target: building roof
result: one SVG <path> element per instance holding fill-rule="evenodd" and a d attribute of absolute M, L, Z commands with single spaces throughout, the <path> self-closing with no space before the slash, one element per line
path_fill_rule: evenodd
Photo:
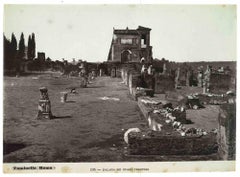
<path fill-rule="evenodd" d="M 138 35 L 139 33 L 139 31 L 150 31 L 151 29 L 146 27 L 140 26 L 139 25 L 137 29 L 128 29 L 128 27 L 125 29 L 114 29 L 114 34 L 123 34 Z"/>
<path fill-rule="evenodd" d="M 143 30 L 150 31 L 151 29 L 146 27 L 140 26 L 138 26 L 137 30 Z"/>
<path fill-rule="evenodd" d="M 119 30 L 114 30 L 114 34 L 125 34 L 138 35 L 139 34 L 137 30 L 121 29 L 117 29 Z"/>

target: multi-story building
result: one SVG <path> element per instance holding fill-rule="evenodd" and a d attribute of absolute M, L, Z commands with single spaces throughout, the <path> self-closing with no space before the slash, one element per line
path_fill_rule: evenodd
<path fill-rule="evenodd" d="M 152 29 L 140 26 L 135 30 L 126 28 L 127 29 L 114 29 L 113 32 L 113 36 L 108 56 L 108 62 L 125 63 L 133 63 L 140 62 L 141 59 L 144 58 L 146 63 L 151 63 L 152 61 L 152 46 L 150 46 L 150 32 L 151 30 Z"/>

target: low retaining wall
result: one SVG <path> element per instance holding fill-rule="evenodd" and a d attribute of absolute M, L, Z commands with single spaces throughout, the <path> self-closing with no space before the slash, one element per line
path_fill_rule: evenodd
<path fill-rule="evenodd" d="M 218 152 L 218 148 L 217 135 L 211 132 L 205 135 L 197 135 L 199 134 L 193 135 L 183 136 L 173 128 L 172 124 L 167 124 L 164 118 L 162 118 L 160 114 L 153 113 L 153 108 L 146 106 L 141 100 L 141 96 L 138 99 L 138 105 L 141 111 L 148 122 L 149 129 L 142 132 L 137 132 L 139 133 L 133 132 L 129 133 L 128 137 L 129 147 L 128 145 L 129 150 L 129 154 L 134 155 L 210 155 Z M 157 128 L 160 127 L 160 129 Z"/>
<path fill-rule="evenodd" d="M 212 133 L 205 136 L 201 136 L 199 137 L 197 136 L 185 137 L 169 135 L 159 135 L 156 133 L 151 134 L 147 135 L 146 134 L 142 132 L 136 133 L 133 132 L 129 134 L 129 153 L 132 155 L 209 155 L 215 153 L 217 153 L 218 149 L 218 147 L 216 139 L 216 135 Z"/>

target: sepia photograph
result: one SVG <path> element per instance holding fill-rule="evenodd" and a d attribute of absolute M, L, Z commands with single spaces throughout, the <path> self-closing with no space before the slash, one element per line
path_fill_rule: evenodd
<path fill-rule="evenodd" d="M 99 172 L 160 172 L 176 171 L 235 171 L 236 149 L 237 39 L 237 5 L 231 4 L 42 4 L 3 4 L 3 11 L 3 129 L 3 173 L 61 172 L 63 173 L 80 172 L 94 173 Z M 191 161 L 193 167 L 184 168 Z M 167 163 L 172 164 L 168 169 Z"/>

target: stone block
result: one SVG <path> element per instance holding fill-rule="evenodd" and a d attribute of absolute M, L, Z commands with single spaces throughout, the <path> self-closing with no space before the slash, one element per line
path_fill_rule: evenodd
<path fill-rule="evenodd" d="M 150 133 L 142 132 L 135 133 L 135 132 L 130 133 L 128 139 L 129 144 L 128 149 L 130 154 L 133 155 L 207 155 L 215 153 L 219 152 L 218 151 L 218 145 L 216 139 L 216 134 L 211 133 L 207 135 L 203 136 L 196 136 L 184 137 L 173 135 L 164 135 L 158 132 L 153 132 L 151 131 Z"/>
<path fill-rule="evenodd" d="M 155 75 L 155 85 L 154 90 L 156 94 L 161 94 L 166 92 L 167 91 L 173 91 L 175 87 L 175 83 L 173 78 L 171 76 L 167 75 Z"/>

